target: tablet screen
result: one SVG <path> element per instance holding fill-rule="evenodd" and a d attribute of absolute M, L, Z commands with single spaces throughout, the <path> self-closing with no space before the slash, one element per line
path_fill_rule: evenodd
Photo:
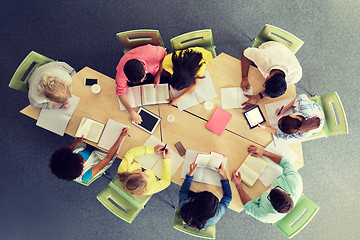
<path fill-rule="evenodd" d="M 255 107 L 248 110 L 243 113 L 250 127 L 250 129 L 255 128 L 258 124 L 262 124 L 262 123 L 266 122 L 266 121 L 258 105 L 255 106 Z"/>
<path fill-rule="evenodd" d="M 151 112 L 146 109 L 141 107 L 138 112 L 142 119 L 142 123 L 140 124 L 133 123 L 147 132 L 151 134 L 154 132 L 161 119 L 157 116 Z"/>

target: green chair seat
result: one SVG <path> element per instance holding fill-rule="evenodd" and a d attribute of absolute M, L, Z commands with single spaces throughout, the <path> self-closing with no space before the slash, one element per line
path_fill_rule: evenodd
<path fill-rule="evenodd" d="M 264 27 L 262 30 L 259 34 L 255 39 L 255 41 L 252 47 L 258 47 L 263 43 L 267 41 L 274 41 L 279 42 L 283 44 L 289 48 L 294 54 L 301 48 L 304 43 L 303 41 L 294 35 L 280 28 L 267 24 L 266 23 Z"/>
<path fill-rule="evenodd" d="M 283 218 L 274 224 L 276 226 L 289 238 L 291 238 L 294 236 L 304 228 L 312 219 L 315 216 L 319 209 L 319 207 L 313 202 L 304 195 L 302 195 L 296 205 L 290 213 L 289 213 Z"/>
<path fill-rule="evenodd" d="M 148 44 L 165 47 L 162 39 L 158 30 L 146 29 L 141 29 L 137 30 L 133 30 L 117 33 L 116 36 L 120 42 L 123 47 L 124 51 L 124 54 L 128 52 L 130 50 L 134 48 Z"/>
<path fill-rule="evenodd" d="M 177 208 L 175 213 L 175 217 L 174 221 L 173 226 L 175 229 L 190 235 L 201 238 L 210 239 L 215 239 L 216 231 L 216 225 L 213 225 L 209 227 L 199 230 L 187 227 L 180 215 L 179 212 L 180 211 L 179 208 Z"/>
<path fill-rule="evenodd" d="M 179 50 L 185 49 L 191 47 L 202 47 L 211 52 L 214 58 L 217 56 L 213 40 L 212 30 L 210 29 L 204 29 L 183 34 L 173 38 L 170 40 L 172 47 L 174 51 Z"/>
<path fill-rule="evenodd" d="M 55 61 L 51 59 L 33 51 L 31 51 L 25 58 L 22 62 L 18 67 L 11 80 L 9 84 L 9 87 L 23 92 L 28 92 L 29 89 L 28 84 L 28 80 L 35 68 L 46 63 Z"/>

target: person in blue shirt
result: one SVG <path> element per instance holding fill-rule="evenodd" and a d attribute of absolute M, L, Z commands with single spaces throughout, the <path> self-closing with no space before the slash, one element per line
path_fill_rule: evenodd
<path fill-rule="evenodd" d="M 124 137 L 128 135 L 128 128 L 123 128 L 121 134 L 113 145 L 108 152 L 108 153 L 98 150 L 93 147 L 87 147 L 85 143 L 83 143 L 83 137 L 75 139 L 74 143 L 69 146 L 58 149 L 51 157 L 49 166 L 52 173 L 57 177 L 69 181 L 73 180 L 81 182 L 89 181 L 90 180 L 97 175 L 102 173 L 111 166 L 116 157 L 115 156 L 120 145 Z"/>
<path fill-rule="evenodd" d="M 283 168 L 283 174 L 276 179 L 273 184 L 274 187 L 269 191 L 264 191 L 259 199 L 253 201 L 244 190 L 242 186 L 240 173 L 236 174 L 236 170 L 232 174 L 232 182 L 235 184 L 246 212 L 255 218 L 265 223 L 274 223 L 283 218 L 286 214 L 292 210 L 301 196 L 303 189 L 303 185 L 301 176 L 296 170 L 292 162 L 288 159 L 277 154 L 275 154 L 260 148 L 253 145 L 248 146 L 248 152 L 253 156 L 257 157 L 266 156 Z"/>
<path fill-rule="evenodd" d="M 215 168 L 221 176 L 221 182 L 223 190 L 223 196 L 220 201 L 215 195 L 210 192 L 206 191 L 194 193 L 192 196 L 189 196 L 189 191 L 193 177 L 193 175 L 197 167 L 197 163 L 192 163 L 190 166 L 190 171 L 187 175 L 181 187 L 179 194 L 179 202 L 180 214 L 183 220 L 189 227 L 199 229 L 205 228 L 215 224 L 219 221 L 221 217 L 225 214 L 232 199 L 232 194 L 230 186 L 226 174 L 223 164 L 221 164 L 219 168 Z"/>

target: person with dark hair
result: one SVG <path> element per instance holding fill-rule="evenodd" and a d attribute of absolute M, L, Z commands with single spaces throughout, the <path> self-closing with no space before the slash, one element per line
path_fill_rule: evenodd
<path fill-rule="evenodd" d="M 255 95 L 244 95 L 250 99 L 243 104 L 245 110 L 253 106 L 261 99 L 265 96 L 272 98 L 276 98 L 284 94 L 288 85 L 292 85 L 298 82 L 302 76 L 302 69 L 294 53 L 283 44 L 274 41 L 263 42 L 258 48 L 247 48 L 242 53 L 241 64 L 242 74 L 241 87 L 243 91 L 249 90 L 250 86 L 248 78 L 248 74 L 251 61 L 256 65 L 258 69 L 265 79 L 265 82 L 263 86 L 266 89 Z"/>
<path fill-rule="evenodd" d="M 278 121 L 278 129 L 273 128 L 265 125 L 259 125 L 259 127 L 268 131 L 276 135 L 278 138 L 287 140 L 290 144 L 308 137 L 318 132 L 323 128 L 324 124 L 324 113 L 320 105 L 315 102 L 310 100 L 305 94 L 301 94 L 298 98 L 296 98 L 283 108 L 279 114 L 280 109 L 277 109 L 275 113 L 276 115 L 280 115 L 290 109 L 292 110 L 292 114 L 285 116 L 281 117 Z"/>
<path fill-rule="evenodd" d="M 303 185 L 301 176 L 296 170 L 291 160 L 281 156 L 282 155 L 275 154 L 260 148 L 253 145 L 248 146 L 248 152 L 255 157 L 260 157 L 264 156 L 267 157 L 283 168 L 283 174 L 273 182 L 273 187 L 270 192 L 266 191 L 262 193 L 260 197 L 256 200 L 252 200 L 244 190 L 241 181 L 241 174 L 234 171 L 232 174 L 232 180 L 236 187 L 240 196 L 240 198 L 244 206 L 246 213 L 265 223 L 274 223 L 283 218 L 286 214 L 292 210 L 301 196 L 303 189 Z"/>
<path fill-rule="evenodd" d="M 204 77 L 204 73 L 206 69 L 206 65 L 209 61 L 213 59 L 212 53 L 201 47 L 194 47 L 186 49 L 176 51 L 173 53 L 168 55 L 164 58 L 163 65 L 163 69 L 171 75 L 170 85 L 174 89 L 178 91 L 185 89 L 179 96 L 169 99 L 169 105 L 176 105 L 180 99 L 193 92 L 200 85 L 201 81 Z"/>
<path fill-rule="evenodd" d="M 164 146 L 160 145 L 155 146 L 142 146 L 133 148 L 128 151 L 123 158 L 119 166 L 118 171 L 118 175 L 124 189 L 128 192 L 135 195 L 151 195 L 161 191 L 165 189 L 170 185 L 171 181 L 171 175 L 172 171 L 171 169 L 170 152 L 168 148 L 164 149 L 163 150 Z M 136 156 L 137 157 L 155 153 L 156 154 L 161 154 L 163 159 L 162 164 L 162 176 L 160 180 L 155 175 L 155 173 L 153 169 L 146 170 L 141 167 L 141 164 L 135 161 Z"/>
<path fill-rule="evenodd" d="M 120 144 L 124 137 L 128 135 L 128 128 L 123 128 L 120 135 L 107 154 L 104 152 L 99 150 L 95 150 L 91 147 L 87 147 L 85 143 L 82 142 L 84 138 L 76 138 L 73 144 L 69 146 L 58 149 L 51 157 L 49 166 L 52 173 L 57 177 L 69 181 L 73 180 L 81 182 L 89 181 L 90 180 L 97 175 L 101 174 L 107 170 L 112 164 L 116 157 L 115 156 Z"/>
<path fill-rule="evenodd" d="M 205 228 L 215 224 L 219 221 L 221 217 L 225 214 L 232 199 L 232 194 L 230 186 L 226 174 L 223 164 L 222 164 L 216 169 L 221 176 L 221 182 L 223 190 L 223 196 L 220 202 L 216 196 L 210 192 L 206 191 L 194 193 L 189 197 L 189 191 L 193 177 L 193 175 L 197 167 L 197 163 L 192 163 L 190 166 L 190 171 L 187 175 L 181 187 L 179 194 L 179 202 L 180 214 L 183 220 L 189 227 L 199 229 Z"/>
<path fill-rule="evenodd" d="M 120 59 L 119 63 L 116 68 L 117 72 L 115 79 L 117 87 L 116 92 L 121 102 L 125 107 L 130 114 L 133 121 L 137 123 L 141 123 L 142 121 L 141 116 L 136 112 L 132 108 L 126 95 L 128 86 L 134 86 L 153 83 L 155 88 L 160 83 L 160 79 L 163 68 L 162 67 L 162 62 L 164 58 L 167 54 L 166 50 L 161 46 L 156 46 L 148 44 L 146 45 L 137 47 L 129 51 Z"/>

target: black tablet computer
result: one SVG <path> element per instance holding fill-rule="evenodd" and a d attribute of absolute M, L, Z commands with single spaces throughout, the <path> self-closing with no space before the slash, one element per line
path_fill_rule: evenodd
<path fill-rule="evenodd" d="M 140 107 L 138 111 L 138 113 L 141 117 L 142 119 L 142 123 L 140 124 L 138 124 L 132 121 L 132 123 L 145 131 L 151 134 L 155 133 L 154 132 L 161 120 L 161 118 L 144 108 Z"/>
<path fill-rule="evenodd" d="M 257 105 L 243 112 L 243 114 L 250 128 L 251 129 L 252 129 L 258 126 L 258 124 L 261 124 L 266 122 L 266 118 L 265 120 L 263 113 L 261 111 L 260 107 Z"/>

